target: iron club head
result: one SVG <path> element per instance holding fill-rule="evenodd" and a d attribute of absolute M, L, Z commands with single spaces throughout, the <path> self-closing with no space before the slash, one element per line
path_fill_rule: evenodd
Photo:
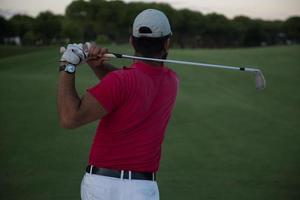
<path fill-rule="evenodd" d="M 254 72 L 255 77 L 255 81 L 256 89 L 261 90 L 266 88 L 266 81 L 262 72 L 260 71 L 262 70 L 258 70 Z"/>

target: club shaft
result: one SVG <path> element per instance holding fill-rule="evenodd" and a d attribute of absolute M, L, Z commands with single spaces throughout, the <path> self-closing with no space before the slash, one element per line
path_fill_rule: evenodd
<path fill-rule="evenodd" d="M 242 71 L 255 72 L 259 71 L 259 69 L 253 68 L 237 67 L 233 66 L 229 66 L 213 64 L 204 63 L 194 62 L 185 61 L 175 60 L 165 59 L 151 58 L 135 56 L 128 55 L 122 54 L 110 53 L 105 55 L 106 57 L 117 58 L 135 59 L 142 60 L 151 61 L 162 62 L 179 64 L 186 65 L 191 65 L 205 67 L 214 68 L 218 68 L 232 70 L 238 70 Z"/>

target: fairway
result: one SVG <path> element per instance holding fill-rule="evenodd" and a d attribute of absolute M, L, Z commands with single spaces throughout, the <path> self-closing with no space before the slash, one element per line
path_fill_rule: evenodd
<path fill-rule="evenodd" d="M 168 128 L 163 148 L 161 167 L 158 177 L 161 200 L 296 200 L 300 198 L 300 46 L 243 49 L 205 50 L 176 49 L 171 51 L 169 58 L 228 65 L 259 67 L 264 73 L 268 87 L 262 91 L 255 90 L 254 78 L 252 74 L 236 71 L 229 71 L 217 69 L 207 69 L 191 66 L 168 65 L 178 73 L 180 80 L 180 89 L 173 117 Z M 56 98 L 58 74 L 59 47 L 48 47 L 21 49 L 16 50 L 18 54 L 13 56 L 15 49 L 10 49 L 6 55 L 6 47 L 0 46 L 0 160 L 0 199 L 11 200 L 69 200 L 80 199 L 80 184 L 87 162 L 90 147 L 96 127 L 96 122 L 75 130 L 65 130 L 59 127 L 56 106 Z M 86 65 L 79 68 L 76 74 L 76 85 L 82 95 L 88 87 L 96 85 L 97 79 Z M 110 46 L 111 51 L 131 54 L 130 46 Z M 114 65 L 121 67 L 130 63 L 126 60 L 113 60 Z"/>

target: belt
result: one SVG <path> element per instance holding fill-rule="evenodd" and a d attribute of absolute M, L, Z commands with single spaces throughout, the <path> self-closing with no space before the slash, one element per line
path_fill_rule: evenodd
<path fill-rule="evenodd" d="M 86 168 L 86 172 L 92 174 L 100 175 L 105 176 L 123 179 L 143 180 L 147 180 L 156 181 L 156 173 L 141 172 L 137 172 L 121 170 L 116 170 L 104 168 L 98 168 L 92 165 L 88 165 Z"/>

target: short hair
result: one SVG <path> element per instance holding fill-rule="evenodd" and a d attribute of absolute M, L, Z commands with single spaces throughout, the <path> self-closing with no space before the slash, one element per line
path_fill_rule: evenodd
<path fill-rule="evenodd" d="M 136 37 L 132 36 L 132 43 L 135 50 L 138 53 L 145 57 L 156 57 L 166 53 L 165 47 L 165 43 L 170 37 L 170 35 L 167 35 L 167 36 L 155 38 L 145 37 Z"/>

